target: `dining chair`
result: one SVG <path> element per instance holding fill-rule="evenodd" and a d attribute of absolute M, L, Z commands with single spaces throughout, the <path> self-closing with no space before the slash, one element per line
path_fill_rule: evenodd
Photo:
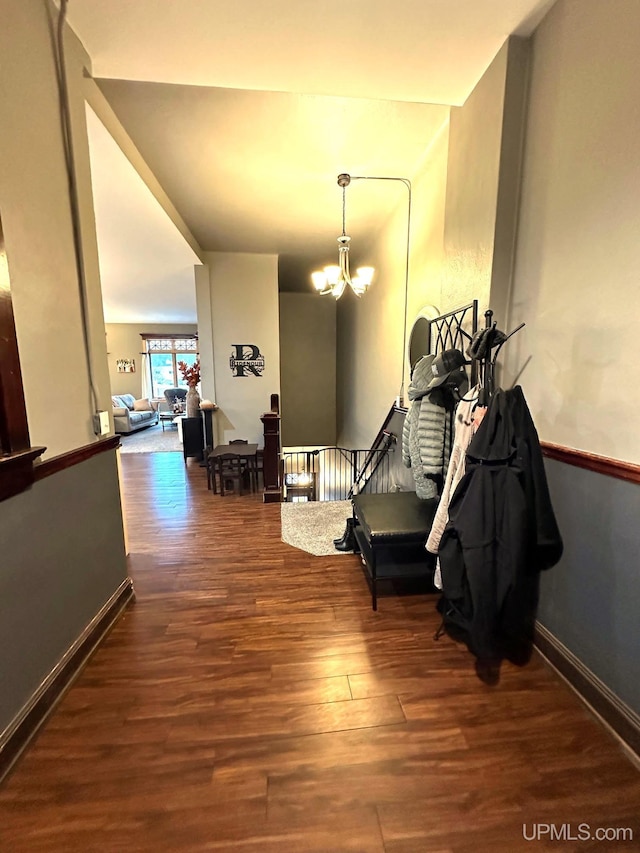
<path fill-rule="evenodd" d="M 235 454 L 225 456 L 207 458 L 207 472 L 208 488 L 217 495 L 218 476 L 221 478 L 220 489 L 222 495 L 226 491 L 228 483 L 238 484 L 238 493 L 242 494 L 247 468 L 243 459 Z M 249 444 L 247 439 L 236 439 L 229 442 L 229 445 Z"/>
<path fill-rule="evenodd" d="M 242 478 L 242 482 L 239 484 L 241 493 L 248 480 L 249 489 L 253 492 L 254 471 L 253 466 L 254 459 L 245 456 L 240 456 L 240 469 Z M 228 444 L 250 444 L 247 438 L 234 438 Z"/>
<path fill-rule="evenodd" d="M 219 457 L 217 461 L 217 473 L 221 479 L 220 490 L 223 495 L 230 491 L 236 491 L 236 485 L 238 494 L 242 494 L 244 482 L 244 472 L 242 460 L 236 455 Z"/>

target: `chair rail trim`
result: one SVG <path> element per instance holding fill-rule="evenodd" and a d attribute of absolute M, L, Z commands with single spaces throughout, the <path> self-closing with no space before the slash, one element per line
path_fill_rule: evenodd
<path fill-rule="evenodd" d="M 608 476 L 640 484 L 640 465 L 595 454 L 546 442 L 541 442 L 542 451 L 544 456 L 570 465 L 583 468 Z"/>
<path fill-rule="evenodd" d="M 94 456 L 115 449 L 120 446 L 120 438 L 117 434 L 91 443 L 42 461 L 34 466 L 34 479 L 38 481 L 88 460 Z"/>

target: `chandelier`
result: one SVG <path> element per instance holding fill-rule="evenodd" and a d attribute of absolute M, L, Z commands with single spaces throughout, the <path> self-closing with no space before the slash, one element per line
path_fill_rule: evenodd
<path fill-rule="evenodd" d="M 349 174 L 343 173 L 338 176 L 337 183 L 342 189 L 342 234 L 337 238 L 338 246 L 338 265 L 329 265 L 320 271 L 316 271 L 311 274 L 312 282 L 316 291 L 322 295 L 332 294 L 336 299 L 341 298 L 348 284 L 358 297 L 365 293 L 372 281 L 374 273 L 374 267 L 361 267 L 356 270 L 356 274 L 351 278 L 349 266 L 349 246 L 351 239 L 346 233 L 346 187 L 352 182 Z"/>

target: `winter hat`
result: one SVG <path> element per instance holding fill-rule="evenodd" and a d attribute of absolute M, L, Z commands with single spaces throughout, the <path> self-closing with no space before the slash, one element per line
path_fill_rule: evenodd
<path fill-rule="evenodd" d="M 477 331 L 472 338 L 467 351 L 467 356 L 471 359 L 483 359 L 489 356 L 492 348 L 499 345 L 505 341 L 507 337 L 505 333 L 496 328 L 495 322 L 493 325 Z"/>
<path fill-rule="evenodd" d="M 431 369 L 433 376 L 428 386 L 428 391 L 445 384 L 449 384 L 459 387 L 466 378 L 466 374 L 464 370 L 465 358 L 462 352 L 456 349 L 448 349 L 436 356 L 431 365 Z"/>

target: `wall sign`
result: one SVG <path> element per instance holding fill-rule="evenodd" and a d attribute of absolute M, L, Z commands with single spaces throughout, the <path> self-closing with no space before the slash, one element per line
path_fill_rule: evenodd
<path fill-rule="evenodd" d="M 259 350 L 258 346 L 251 344 L 232 344 L 232 355 L 230 359 L 230 366 L 232 373 L 235 377 L 242 377 L 253 375 L 258 377 L 262 376 L 265 365 L 265 361 Z"/>

